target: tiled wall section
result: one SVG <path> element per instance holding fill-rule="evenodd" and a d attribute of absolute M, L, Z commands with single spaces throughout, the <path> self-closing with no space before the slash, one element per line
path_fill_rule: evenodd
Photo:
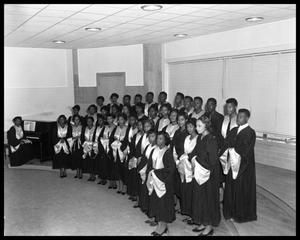
<path fill-rule="evenodd" d="M 255 149 L 255 161 L 263 164 L 282 168 L 294 171 L 296 171 L 296 146 L 291 144 L 274 142 L 263 140 L 257 139 Z"/>

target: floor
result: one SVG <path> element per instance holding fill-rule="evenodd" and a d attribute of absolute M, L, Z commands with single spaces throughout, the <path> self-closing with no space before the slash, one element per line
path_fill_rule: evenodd
<path fill-rule="evenodd" d="M 108 235 L 148 235 L 155 229 L 144 223 L 147 218 L 139 209 L 134 209 L 132 202 L 128 200 L 126 195 L 119 195 L 113 190 L 109 190 L 106 186 L 98 185 L 94 182 L 87 182 L 87 176 L 80 180 L 73 178 L 74 174 L 70 172 L 67 178 L 58 178 L 59 173 L 55 170 L 51 170 L 44 162 L 42 167 L 24 166 L 29 169 L 8 168 L 6 163 L 4 167 L 5 181 L 4 185 L 5 194 L 4 201 L 5 225 L 4 232 L 5 236 L 20 235 Z M 257 191 L 257 204 L 258 220 L 253 222 L 240 224 L 222 219 L 219 227 L 215 229 L 215 235 L 219 236 L 238 235 L 296 235 L 295 218 L 281 207 L 283 200 L 275 202 L 263 191 Z M 176 221 L 171 224 L 169 235 L 175 235 L 196 236 L 192 231 L 193 226 L 189 226 L 182 222 L 183 217 L 177 214 Z M 271 176 L 265 173 L 267 168 L 263 166 L 259 166 L 268 180 Z M 276 180 L 288 177 L 284 175 L 276 176 Z M 257 183 L 263 181 L 263 177 L 257 176 Z M 274 188 L 265 183 L 269 190 Z M 258 170 L 256 175 L 261 175 L 262 171 Z M 287 201 L 292 205 L 292 201 Z M 46 169 L 44 171 L 38 169 Z"/>

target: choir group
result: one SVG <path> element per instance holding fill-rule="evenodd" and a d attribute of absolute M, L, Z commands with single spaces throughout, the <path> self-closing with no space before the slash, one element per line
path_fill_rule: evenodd
<path fill-rule="evenodd" d="M 192 98 L 179 92 L 176 94 L 173 106 L 167 102 L 167 92 L 161 92 L 155 104 L 153 92 L 148 92 L 144 104 L 140 94 L 135 95 L 134 102 L 131 106 L 131 96 L 127 95 L 123 96 L 123 104 L 118 102 L 119 94 L 113 93 L 110 98 L 111 103 L 106 105 L 104 97 L 99 96 L 94 104 L 90 105 L 87 110 L 88 114 L 84 117 L 79 114 L 80 110 L 79 104 L 73 107 L 73 114 L 68 119 L 63 115 L 59 116 L 53 134 L 54 155 L 53 164 L 53 169 L 60 169 L 60 177 L 66 177 L 66 169 L 76 170 L 76 178 L 82 179 L 83 173 L 89 173 L 88 181 L 95 181 L 98 176 L 99 184 L 104 185 L 108 184 L 108 189 L 116 189 L 119 194 L 128 194 L 130 200 L 135 202 L 134 208 L 139 208 L 150 218 L 144 222 L 157 227 L 151 234 L 157 237 L 168 232 L 169 228 L 168 224 L 174 221 L 177 213 L 184 215 L 186 224 L 195 225 L 194 231 L 204 236 L 213 234 L 213 228 L 219 225 L 221 218 L 221 203 L 224 218 L 239 222 L 244 222 L 256 220 L 256 185 L 254 151 L 256 137 L 255 132 L 247 123 L 251 113 L 246 109 L 237 110 L 238 102 L 233 98 L 227 99 L 225 117 L 216 111 L 217 100 L 210 97 L 202 110 L 203 101 L 201 97 Z M 11 150 L 10 158 L 21 161 L 29 157 L 30 153 L 29 149 L 30 143 L 23 134 L 21 117 L 14 117 L 14 125 L 8 132 L 8 140 Z"/>

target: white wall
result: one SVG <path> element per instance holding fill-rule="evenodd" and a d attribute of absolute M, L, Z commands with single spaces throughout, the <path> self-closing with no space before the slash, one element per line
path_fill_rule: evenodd
<path fill-rule="evenodd" d="M 78 63 L 79 85 L 81 87 L 91 87 L 96 86 L 96 73 L 105 72 L 126 72 L 126 86 L 141 86 L 144 84 L 143 77 L 143 44 L 137 45 L 121 46 L 100 48 L 86 49 L 78 49 Z"/>
<path fill-rule="evenodd" d="M 21 48 L 5 47 L 5 56 L 4 60 L 5 64 L 5 110 L 5 131 L 12 125 L 11 119 L 16 115 L 20 115 L 25 119 L 50 120 L 55 120 L 59 114 L 70 114 L 70 108 L 74 103 L 73 75 L 72 60 L 72 54 L 71 50 L 50 49 L 26 48 Z"/>
<path fill-rule="evenodd" d="M 285 20 L 263 24 L 227 31 L 201 36 L 172 42 L 165 44 L 165 57 L 167 61 L 173 58 L 197 58 L 198 56 L 212 54 L 220 54 L 226 52 L 234 52 L 257 49 L 258 48 L 269 48 L 273 46 L 284 46 L 282 45 L 290 46 L 295 48 L 296 40 L 296 18 L 291 18 Z"/>

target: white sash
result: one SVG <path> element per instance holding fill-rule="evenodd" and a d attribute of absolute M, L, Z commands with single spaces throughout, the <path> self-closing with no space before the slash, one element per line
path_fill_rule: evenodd
<path fill-rule="evenodd" d="M 193 177 L 193 172 L 191 163 L 188 159 L 188 154 L 192 152 L 196 146 L 198 135 L 192 139 L 190 139 L 190 135 L 186 137 L 184 143 L 184 154 L 182 154 L 179 160 L 180 160 L 180 163 L 178 163 L 182 166 L 179 166 L 178 170 L 180 174 L 181 179 L 182 183 L 184 179 L 185 179 L 187 183 L 191 182 Z"/>
<path fill-rule="evenodd" d="M 178 124 L 174 125 L 173 124 L 169 124 L 166 129 L 166 131 L 169 135 L 172 141 L 172 139 L 176 131 L 176 130 L 180 129 L 179 128 Z"/>
<path fill-rule="evenodd" d="M 153 154 L 152 152 L 153 168 L 155 169 L 150 171 L 148 175 L 147 187 L 149 191 L 149 195 L 151 195 L 154 189 L 158 197 L 161 198 L 166 192 L 165 183 L 163 182 L 155 175 L 154 170 L 158 169 L 160 169 L 164 168 L 163 161 L 163 157 L 168 148 L 169 147 L 164 147 L 163 149 L 159 149 L 157 146 L 154 150 Z"/>
<path fill-rule="evenodd" d="M 102 138 L 101 136 L 100 141 L 103 147 L 107 154 L 109 151 L 109 137 L 111 132 L 113 128 L 112 129 L 108 126 L 105 126 L 104 132 Z"/>
<path fill-rule="evenodd" d="M 221 133 L 224 138 L 226 138 L 227 130 L 229 122 L 230 122 L 230 130 L 233 129 L 233 128 L 238 126 L 236 122 L 237 116 L 236 116 L 231 119 L 231 123 L 230 120 L 230 119 L 229 115 L 226 115 L 224 118 L 222 125 Z"/>
<path fill-rule="evenodd" d="M 239 171 L 241 160 L 241 156 L 236 152 L 234 148 L 228 148 L 220 157 L 220 161 L 223 169 L 223 173 L 226 175 L 228 174 L 230 167 L 232 171 L 232 175 L 233 179 L 236 179 Z"/>
<path fill-rule="evenodd" d="M 123 164 L 123 162 L 128 153 L 128 149 L 127 147 L 124 151 L 124 153 L 120 148 L 122 144 L 121 141 L 125 138 L 126 132 L 126 127 L 125 127 L 122 129 L 118 126 L 115 132 L 114 139 L 115 137 L 115 140 L 111 145 L 113 152 L 114 162 L 116 162 L 117 156 L 118 152 L 119 154 L 120 160 Z"/>
<path fill-rule="evenodd" d="M 69 154 L 69 150 L 67 145 L 66 142 L 62 143 L 60 141 L 54 145 L 54 150 L 57 155 L 61 150 L 62 148 L 63 150 L 66 154 Z M 68 127 L 66 124 L 64 128 L 62 128 L 62 127 L 58 125 L 57 128 L 57 136 L 60 138 L 65 138 L 67 134 Z"/>
<path fill-rule="evenodd" d="M 208 181 L 208 180 L 210 177 L 210 170 L 209 170 L 205 168 L 200 164 L 196 161 L 196 157 L 195 155 L 192 159 L 193 165 L 195 166 L 194 171 L 194 177 L 196 181 L 199 185 L 201 185 Z"/>
<path fill-rule="evenodd" d="M 149 140 L 146 133 L 144 133 L 143 137 L 142 135 L 141 149 L 141 153 L 143 153 L 145 149 L 148 145 L 149 144 Z"/>
<path fill-rule="evenodd" d="M 140 176 L 142 180 L 142 183 L 143 185 L 146 179 L 146 176 L 147 164 L 145 164 L 145 165 L 139 172 Z M 150 146 L 152 145 L 149 145 L 145 153 L 145 156 L 148 160 L 150 156 L 150 155 L 152 151 L 156 146 L 157 145 Z"/>
<path fill-rule="evenodd" d="M 89 129 L 86 127 L 84 135 L 85 137 L 85 142 L 83 144 L 83 159 L 85 159 L 87 155 L 91 156 L 91 152 L 93 149 L 96 154 L 98 152 L 97 143 L 94 144 L 93 140 L 93 136 L 95 129 L 95 127 L 93 127 L 90 129 Z"/>
<path fill-rule="evenodd" d="M 158 131 L 160 131 L 166 126 L 169 124 L 170 124 L 170 122 L 169 118 L 165 119 L 163 118 L 159 120 Z"/>
<path fill-rule="evenodd" d="M 69 147 L 71 152 L 73 151 L 73 147 L 75 140 L 72 137 L 75 137 L 81 136 L 82 127 L 80 124 L 78 127 L 72 126 L 72 136 L 71 138 L 68 138 L 67 140 L 69 144 Z M 78 143 L 77 148 L 78 146 L 78 149 L 81 144 L 81 139 L 79 139 L 81 138 L 77 139 L 77 145 Z"/>

